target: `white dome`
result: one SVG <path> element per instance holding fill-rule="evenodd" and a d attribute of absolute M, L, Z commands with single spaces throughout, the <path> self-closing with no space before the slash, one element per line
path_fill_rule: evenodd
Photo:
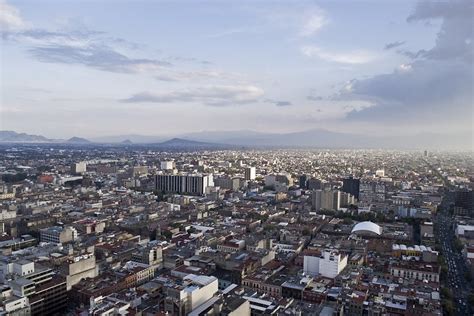
<path fill-rule="evenodd" d="M 368 233 L 372 233 L 377 235 L 381 235 L 382 233 L 382 228 L 378 225 L 374 223 L 369 221 L 364 221 L 366 222 L 361 222 L 355 225 L 352 230 L 351 233 L 363 233 L 361 234 Z"/>

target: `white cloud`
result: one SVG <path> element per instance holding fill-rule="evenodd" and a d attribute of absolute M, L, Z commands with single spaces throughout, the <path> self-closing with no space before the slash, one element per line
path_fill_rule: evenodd
<path fill-rule="evenodd" d="M 308 14 L 303 18 L 304 22 L 302 28 L 300 32 L 300 36 L 307 37 L 315 34 L 329 22 L 329 20 L 326 15 L 324 11 L 318 8 L 314 8 L 313 11 Z"/>
<path fill-rule="evenodd" d="M 192 81 L 209 80 L 213 79 L 218 80 L 231 80 L 235 83 L 236 80 L 242 80 L 242 76 L 235 73 L 225 72 L 217 70 L 206 70 L 184 71 L 175 71 L 169 70 L 167 71 L 163 71 L 158 75 L 154 77 L 159 81 L 171 82 Z"/>
<path fill-rule="evenodd" d="M 247 85 L 242 86 L 224 85 L 215 85 L 189 89 L 160 93 L 143 92 L 135 94 L 128 98 L 120 101 L 127 103 L 162 103 L 189 102 L 200 103 L 213 106 L 226 106 L 250 103 L 258 101 L 258 99 L 264 95 L 264 90 L 258 87 Z"/>
<path fill-rule="evenodd" d="M 369 51 L 363 50 L 355 50 L 342 53 L 336 52 L 330 52 L 320 48 L 316 46 L 312 46 L 308 45 L 301 48 L 301 52 L 308 57 L 316 57 L 330 62 L 334 62 L 346 64 L 363 64 L 368 63 L 372 61 L 376 58 L 375 54 Z"/>
<path fill-rule="evenodd" d="M 21 30 L 26 27 L 26 23 L 21 17 L 18 9 L 6 3 L 6 1 L 0 0 L 0 31 L 5 32 L 16 31 Z"/>
<path fill-rule="evenodd" d="M 277 27 L 285 29 L 290 29 L 295 32 L 297 36 L 304 37 L 308 37 L 314 35 L 329 23 L 329 19 L 325 11 L 316 5 L 301 5 L 295 4 L 290 7 L 286 6 L 282 6 L 274 8 L 269 12 L 264 13 L 268 22 Z"/>

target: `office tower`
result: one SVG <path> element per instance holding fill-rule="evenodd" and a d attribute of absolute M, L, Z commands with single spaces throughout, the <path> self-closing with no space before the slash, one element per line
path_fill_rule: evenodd
<path fill-rule="evenodd" d="M 222 176 L 215 179 L 214 178 L 214 183 L 216 187 L 220 187 L 220 188 L 234 191 L 238 191 L 240 187 L 240 178 L 236 177 L 230 178 L 232 177 L 226 176 Z"/>
<path fill-rule="evenodd" d="M 336 210 L 340 209 L 341 205 L 341 192 L 336 190 L 315 190 L 312 195 L 312 208 L 318 211 L 322 209 L 327 210 Z"/>
<path fill-rule="evenodd" d="M 322 181 L 318 179 L 314 178 L 309 178 L 311 179 L 308 179 L 306 184 L 307 188 L 307 189 L 312 190 L 319 190 L 323 189 L 322 185 Z"/>
<path fill-rule="evenodd" d="M 299 178 L 299 184 L 300 188 L 305 189 L 307 188 L 307 176 L 303 174 Z"/>
<path fill-rule="evenodd" d="M 41 266 L 34 262 L 26 260 L 19 260 L 14 262 L 8 262 L 3 268 L 9 274 L 7 283 L 17 297 L 26 297 L 29 302 L 31 310 L 31 315 L 45 315 L 64 314 L 67 302 L 67 294 L 66 279 L 58 275 L 50 268 Z"/>
<path fill-rule="evenodd" d="M 207 187 L 214 186 L 213 178 L 212 174 L 185 174 L 171 175 L 159 174 L 155 176 L 155 189 L 162 192 L 169 193 L 189 194 L 194 195 L 204 195 Z"/>
<path fill-rule="evenodd" d="M 82 161 L 83 162 L 79 162 L 72 165 L 71 170 L 72 168 L 72 173 L 77 174 L 81 174 L 85 173 L 87 169 L 87 165 L 86 162 Z"/>
<path fill-rule="evenodd" d="M 256 176 L 256 168 L 254 167 L 247 167 L 245 170 L 245 180 L 255 180 Z"/>
<path fill-rule="evenodd" d="M 455 201 L 454 208 L 455 214 L 462 215 L 473 215 L 474 213 L 474 191 L 470 190 L 461 190 L 455 192 Z"/>
<path fill-rule="evenodd" d="M 350 194 L 354 196 L 357 200 L 359 199 L 360 183 L 360 179 L 353 178 L 351 175 L 350 177 L 343 179 L 343 182 L 342 191 Z"/>

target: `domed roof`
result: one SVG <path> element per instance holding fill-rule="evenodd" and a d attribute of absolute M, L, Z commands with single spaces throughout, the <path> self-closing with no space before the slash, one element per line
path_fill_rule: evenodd
<path fill-rule="evenodd" d="M 381 235 L 382 233 L 382 228 L 378 225 L 372 222 L 368 221 L 364 221 L 359 223 L 354 226 L 351 232 L 352 233 L 363 233 L 361 234 L 368 233 L 372 233 L 377 235 Z"/>

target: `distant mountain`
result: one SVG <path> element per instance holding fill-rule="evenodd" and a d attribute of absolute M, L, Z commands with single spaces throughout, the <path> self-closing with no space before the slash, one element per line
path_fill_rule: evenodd
<path fill-rule="evenodd" d="M 92 142 L 84 138 L 76 137 L 72 137 L 64 142 L 74 144 L 87 144 Z"/>
<path fill-rule="evenodd" d="M 160 143 L 149 144 L 152 145 L 168 148 L 206 148 L 221 147 L 226 145 L 220 144 L 197 141 L 193 140 L 178 138 L 174 138 Z"/>
<path fill-rule="evenodd" d="M 93 144 L 107 143 L 145 145 L 156 146 L 166 148 L 190 148 L 205 149 L 236 147 L 242 146 L 263 148 L 268 147 L 347 148 L 427 149 L 443 149 L 447 150 L 464 149 L 474 150 L 473 136 L 472 132 L 444 133 L 420 133 L 401 136 L 397 135 L 389 136 L 368 135 L 330 131 L 322 129 L 313 129 L 304 131 L 289 133 L 264 133 L 246 130 L 228 131 L 206 131 L 183 134 L 167 140 L 164 136 L 151 136 L 135 135 L 100 137 L 90 140 L 78 137 L 73 137 L 67 140 L 57 140 L 38 135 L 32 135 L 10 131 L 0 131 L 0 143 L 40 143 Z"/>
<path fill-rule="evenodd" d="M 153 136 L 133 134 L 127 134 L 125 135 L 105 136 L 90 138 L 91 141 L 97 143 L 107 143 L 111 144 L 116 143 L 121 143 L 125 140 L 129 140 L 135 144 L 144 143 L 155 143 L 162 142 L 176 135 L 172 135 L 167 137 L 163 136 Z"/>
<path fill-rule="evenodd" d="M 299 132 L 287 133 L 262 133 L 251 131 L 229 131 L 219 132 L 207 131 L 187 134 L 182 136 L 184 138 L 190 138 L 198 141 L 207 142 L 225 143 L 230 145 L 256 147 L 307 147 L 330 148 L 378 148 L 411 149 L 473 149 L 473 136 L 470 132 L 445 134 L 427 133 L 421 133 L 405 136 L 388 136 L 368 135 L 330 131 L 322 129 L 313 129 Z"/>
<path fill-rule="evenodd" d="M 32 135 L 24 133 L 19 133 L 12 131 L 0 131 L 0 142 L 25 142 L 29 143 L 36 142 L 41 142 L 45 143 L 52 142 L 54 141 L 52 140 L 40 135 Z"/>

